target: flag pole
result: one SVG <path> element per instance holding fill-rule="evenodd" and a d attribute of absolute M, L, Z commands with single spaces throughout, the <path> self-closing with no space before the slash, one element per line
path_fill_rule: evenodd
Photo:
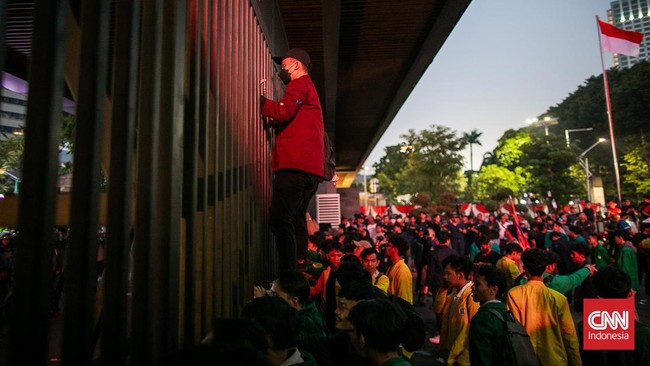
<path fill-rule="evenodd" d="M 524 235 L 521 227 L 514 201 L 512 196 L 509 196 L 510 203 L 512 208 L 514 224 L 516 225 L 517 232 L 517 236 L 520 243 L 519 243 L 522 248 L 522 249 L 526 250 L 530 248 L 530 245 L 528 241 Z"/>
<path fill-rule="evenodd" d="M 601 38 L 601 31 L 598 22 L 599 18 L 596 14 L 597 25 L 597 29 L 599 44 L 601 63 L 603 74 L 603 78 L 605 91 L 609 128 L 610 136 L 614 167 L 617 190 L 618 200 L 619 203 L 622 202 L 621 197 L 621 189 L 619 169 L 616 150 L 613 125 L 610 94 L 608 82 L 606 69 L 605 68 L 604 61 Z"/>

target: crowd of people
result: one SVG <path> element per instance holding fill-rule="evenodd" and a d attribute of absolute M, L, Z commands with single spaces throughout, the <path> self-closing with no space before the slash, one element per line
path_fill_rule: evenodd
<path fill-rule="evenodd" d="M 636 322 L 636 348 L 631 351 L 589 351 L 583 349 L 579 319 L 583 310 L 584 299 L 650 296 L 648 257 L 650 253 L 650 210 L 644 209 L 647 196 L 640 205 L 609 205 L 606 218 L 594 205 L 572 206 L 550 213 L 539 212 L 535 217 L 507 214 L 466 216 L 457 214 L 439 215 L 416 210 L 406 216 L 396 215 L 343 217 L 337 228 L 324 225 L 309 235 L 307 259 L 298 261 L 298 269 L 282 272 L 269 289 L 255 287 L 253 304 L 269 297 L 277 297 L 294 310 L 298 325 L 290 332 L 284 329 L 283 335 L 292 334 L 292 342 L 282 342 L 279 355 L 271 335 L 266 355 L 272 365 L 408 365 L 414 351 L 421 348 L 426 341 L 422 318 L 414 307 L 425 306 L 435 314 L 437 333 L 427 340 L 433 344 L 438 363 L 448 365 L 516 365 L 518 354 L 512 350 L 505 323 L 516 322 L 528 333 L 531 357 L 540 365 L 610 364 L 613 360 L 622 365 L 650 364 L 650 327 Z M 258 313 L 268 318 L 271 309 Z"/>
<path fill-rule="evenodd" d="M 231 360 L 240 364 L 301 365 L 408 365 L 413 353 L 429 341 L 440 364 L 453 365 L 503 365 L 516 363 L 504 326 L 505 321 L 518 322 L 527 332 L 536 360 L 542 365 L 611 364 L 614 360 L 621 365 L 650 364 L 650 328 L 637 321 L 635 328 L 636 346 L 634 351 L 587 351 L 582 348 L 581 325 L 574 322 L 582 313 L 584 299 L 650 296 L 650 209 L 648 196 L 640 205 L 607 205 L 607 217 L 587 203 L 582 209 L 573 206 L 551 213 L 540 212 L 534 217 L 507 214 L 439 215 L 417 210 L 406 216 L 396 215 L 343 217 L 337 227 L 321 225 L 320 230 L 310 232 L 306 259 L 297 261 L 297 269 L 283 270 L 269 288 L 255 287 L 251 301 L 237 319 L 216 319 L 211 337 L 197 349 L 186 351 L 170 361 L 182 365 L 191 360 Z M 0 325 L 6 327 L 6 306 L 10 293 L 14 251 L 14 233 L 3 231 L 0 241 Z M 53 280 L 51 312 L 55 317 L 59 312 L 65 269 L 66 230 L 56 229 L 52 261 Z M 423 320 L 416 306 L 435 314 L 437 332 L 427 339 Z M 98 235 L 97 276 L 102 274 L 103 230 Z"/>
<path fill-rule="evenodd" d="M 15 241 L 18 233 L 11 230 L 5 230 L 0 233 L 0 338 L 5 337 L 7 333 L 9 320 L 9 310 L 12 299 L 12 294 L 14 279 L 15 260 L 16 252 L 21 249 L 15 246 Z M 49 303 L 50 316 L 55 317 L 60 315 L 64 300 L 65 269 L 67 260 L 66 256 L 66 252 L 68 245 L 69 233 L 69 229 L 64 227 L 57 227 L 53 229 L 53 243 L 51 255 L 51 268 L 52 274 L 51 278 L 50 305 Z M 103 275 L 104 265 L 104 253 L 105 231 L 105 227 L 100 227 L 97 232 L 97 255 L 96 259 L 97 271 L 97 280 L 99 281 Z"/>

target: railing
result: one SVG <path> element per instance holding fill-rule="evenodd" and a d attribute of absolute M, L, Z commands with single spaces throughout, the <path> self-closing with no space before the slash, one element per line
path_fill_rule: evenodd
<path fill-rule="evenodd" d="M 185 345 L 195 344 L 209 332 L 213 318 L 238 315 L 254 284 L 268 282 L 276 262 L 272 238 L 268 229 L 268 209 L 271 191 L 270 152 L 273 134 L 262 125 L 258 103 L 259 79 L 270 79 L 275 71 L 268 44 L 283 45 L 284 35 L 266 33 L 278 13 L 270 6 L 234 0 L 202 1 L 198 0 L 80 1 L 80 9 L 69 9 L 71 1 L 37 0 L 35 4 L 31 63 L 25 132 L 25 151 L 18 219 L 18 239 L 9 341 L 3 360 L 12 365 L 46 365 L 59 346 L 63 363 L 87 365 L 97 356 L 106 365 L 161 365 L 167 356 Z M 66 281 L 62 339 L 48 342 L 52 252 L 57 196 L 57 163 L 64 79 L 76 97 L 77 120 Z M 98 284 L 95 271 L 97 226 L 106 225 L 105 273 Z M 100 170 L 108 177 L 108 192 L 100 192 Z M 108 194 L 107 212 L 100 214 L 100 196 Z M 70 72 L 69 62 L 79 65 Z M 0 67 L 4 61 L 4 53 L 0 53 Z"/>

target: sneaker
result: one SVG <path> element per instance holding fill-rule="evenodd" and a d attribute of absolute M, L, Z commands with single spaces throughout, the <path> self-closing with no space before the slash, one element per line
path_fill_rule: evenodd
<path fill-rule="evenodd" d="M 429 343 L 434 344 L 439 344 L 440 342 L 440 336 L 438 335 L 433 337 L 432 337 L 428 339 Z"/>

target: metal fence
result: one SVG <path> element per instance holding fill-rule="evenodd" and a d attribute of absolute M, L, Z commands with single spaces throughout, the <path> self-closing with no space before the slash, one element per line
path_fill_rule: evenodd
<path fill-rule="evenodd" d="M 270 154 L 272 135 L 259 118 L 259 80 L 274 75 L 271 47 L 283 47 L 286 43 L 274 2 L 176 0 L 86 1 L 38 0 L 34 2 L 32 49 L 25 133 L 25 155 L 18 218 L 18 237 L 9 336 L 4 362 L 13 365 L 44 365 L 59 346 L 63 364 L 88 365 L 97 356 L 102 364 L 156 365 L 182 346 L 195 344 L 209 332 L 214 317 L 236 316 L 255 284 L 269 279 L 276 262 L 272 239 L 267 226 L 271 186 Z M 77 116 L 67 258 L 65 296 L 61 339 L 53 339 L 49 309 L 52 274 L 53 231 L 57 209 L 57 162 L 61 124 L 60 105 L 66 85 L 76 101 Z M 105 273 L 100 282 L 96 281 L 97 226 L 106 225 Z M 99 189 L 102 173 L 108 181 L 107 191 Z M 101 196 L 107 195 L 107 212 L 101 212 Z M 272 96 L 281 92 L 277 83 L 270 91 Z M 3 34 L 6 12 L 0 13 Z M 6 0 L 0 0 L 0 10 L 5 9 Z M 4 62 L 4 42 L 0 62 Z"/>

